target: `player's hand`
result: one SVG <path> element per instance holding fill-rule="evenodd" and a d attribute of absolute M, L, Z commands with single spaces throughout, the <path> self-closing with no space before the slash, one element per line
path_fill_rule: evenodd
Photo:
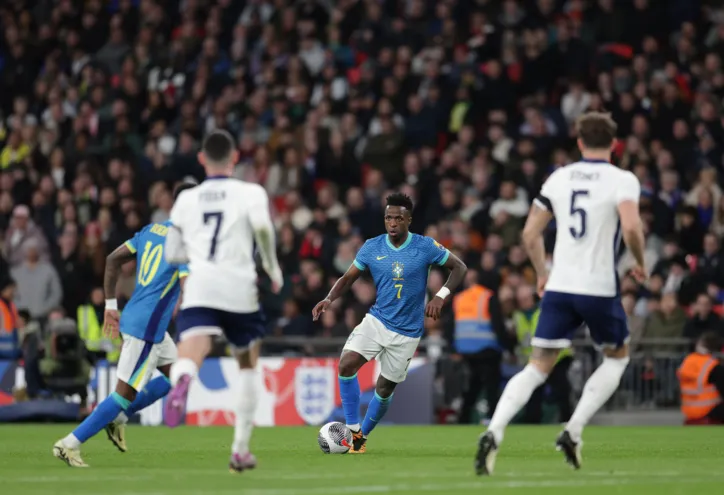
<path fill-rule="evenodd" d="M 441 297 L 435 296 L 427 305 L 425 309 L 425 316 L 436 320 L 440 318 L 442 308 L 445 301 Z"/>
<path fill-rule="evenodd" d="M 110 338 L 117 338 L 119 335 L 119 312 L 115 310 L 106 309 L 104 314 L 103 331 L 105 337 Z"/>
<path fill-rule="evenodd" d="M 544 275 L 538 275 L 536 284 L 536 288 L 538 296 L 542 298 L 544 293 L 546 284 L 548 279 L 548 275 L 546 274 Z"/>
<path fill-rule="evenodd" d="M 313 321 L 317 321 L 321 315 L 321 314 L 325 312 L 331 304 L 331 301 L 326 298 L 321 301 L 314 307 L 312 312 L 313 316 Z"/>
<path fill-rule="evenodd" d="M 646 269 L 642 266 L 638 265 L 631 269 L 630 273 L 637 282 L 641 284 L 647 280 L 648 276 Z"/>
<path fill-rule="evenodd" d="M 271 289 L 272 293 L 277 294 L 279 294 L 281 292 L 283 285 L 283 283 L 276 282 L 272 281 L 271 285 Z"/>

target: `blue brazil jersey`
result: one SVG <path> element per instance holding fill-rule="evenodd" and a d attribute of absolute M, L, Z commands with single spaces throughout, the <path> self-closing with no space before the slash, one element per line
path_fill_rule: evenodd
<path fill-rule="evenodd" d="M 376 301 L 369 313 L 382 322 L 387 329 L 414 338 L 420 337 L 423 333 L 424 311 L 428 274 L 431 265 L 444 265 L 449 256 L 449 251 L 430 237 L 409 233 L 404 243 L 398 248 L 394 247 L 386 234 L 367 240 L 358 253 L 353 264 L 360 270 L 369 269 L 377 289 Z"/>
<path fill-rule="evenodd" d="M 176 266 L 167 263 L 163 254 L 164 241 L 171 221 L 155 223 L 146 226 L 125 243 L 126 247 L 137 256 L 136 285 L 133 293 L 121 316 L 120 325 L 120 332 L 149 342 L 158 343 L 162 341 L 171 319 L 174 308 L 180 294 L 180 278 L 189 274 L 186 265 Z"/>

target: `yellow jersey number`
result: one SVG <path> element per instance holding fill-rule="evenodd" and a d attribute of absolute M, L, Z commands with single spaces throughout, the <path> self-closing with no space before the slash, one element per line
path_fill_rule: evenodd
<path fill-rule="evenodd" d="M 150 284 L 154 278 L 157 272 L 161 262 L 163 254 L 163 244 L 158 244 L 154 246 L 152 242 L 148 241 L 145 246 L 142 256 L 139 270 L 138 271 L 138 283 L 144 287 Z"/>
<path fill-rule="evenodd" d="M 395 284 L 394 286 L 397 290 L 397 298 L 400 299 L 401 297 L 401 293 L 403 286 L 403 284 Z"/>

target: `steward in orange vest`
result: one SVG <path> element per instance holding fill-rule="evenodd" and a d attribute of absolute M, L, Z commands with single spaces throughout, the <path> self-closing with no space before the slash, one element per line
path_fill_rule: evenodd
<path fill-rule="evenodd" d="M 708 418 L 724 422 L 724 404 L 721 399 L 724 394 L 724 368 L 712 354 L 721 349 L 717 333 L 707 332 L 701 336 L 697 342 L 695 352 L 686 357 L 677 372 L 681 391 L 681 411 L 687 420 L 697 420 Z"/>
<path fill-rule="evenodd" d="M 20 325 L 18 313 L 15 303 L 13 302 L 16 286 L 14 280 L 7 279 L 0 284 L 0 359 L 17 359 L 22 356 L 19 329 Z"/>
<path fill-rule="evenodd" d="M 512 339 L 506 333 L 502 312 L 496 293 L 477 282 L 478 273 L 469 269 L 466 278 L 466 289 L 455 296 L 453 300 L 453 308 L 455 319 L 454 342 L 455 351 L 463 357 L 468 369 L 468 383 L 459 415 L 459 422 L 465 424 L 470 422 L 471 414 L 477 403 L 481 392 L 485 390 L 488 403 L 488 413 L 491 417 L 499 398 L 502 375 L 501 367 L 503 349 L 511 347 Z"/>

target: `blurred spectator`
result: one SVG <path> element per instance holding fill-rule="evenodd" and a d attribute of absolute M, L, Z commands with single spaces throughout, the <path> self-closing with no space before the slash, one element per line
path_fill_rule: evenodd
<path fill-rule="evenodd" d="M 684 336 L 695 341 L 706 332 L 713 332 L 724 337 L 724 332 L 722 328 L 722 320 L 713 311 L 711 298 L 706 294 L 700 294 L 697 298 L 691 309 L 691 315 L 684 327 L 683 332 Z"/>
<path fill-rule="evenodd" d="M 77 309 L 77 331 L 85 346 L 93 362 L 100 359 L 106 359 L 112 363 L 118 362 L 122 343 L 120 336 L 115 339 L 111 339 L 107 338 L 103 331 L 103 325 L 105 309 L 105 299 L 102 287 L 95 287 L 91 290 L 86 304 L 80 305 Z"/>
<path fill-rule="evenodd" d="M 18 267 L 27 257 L 27 251 L 32 245 L 37 253 L 40 261 L 47 261 L 49 258 L 49 252 L 47 242 L 42 232 L 30 217 L 30 209 L 24 205 L 19 205 L 14 208 L 10 225 L 5 235 L 4 248 L 4 255 L 8 262 L 13 267 Z"/>
<path fill-rule="evenodd" d="M 643 338 L 649 338 L 656 339 L 679 338 L 683 336 L 683 328 L 686 323 L 686 314 L 683 309 L 679 307 L 675 293 L 665 293 L 661 298 L 658 308 L 649 314 L 645 321 L 643 329 Z M 672 351 L 671 347 L 659 343 L 658 345 L 648 346 L 647 348 L 650 352 L 663 351 Z"/>
<path fill-rule="evenodd" d="M 33 318 L 43 319 L 47 316 L 51 309 L 61 304 L 63 295 L 62 289 L 58 275 L 53 265 L 47 261 L 41 260 L 38 246 L 33 242 L 25 242 L 25 262 L 11 269 L 11 274 L 17 285 L 16 305 L 27 308 Z"/>

